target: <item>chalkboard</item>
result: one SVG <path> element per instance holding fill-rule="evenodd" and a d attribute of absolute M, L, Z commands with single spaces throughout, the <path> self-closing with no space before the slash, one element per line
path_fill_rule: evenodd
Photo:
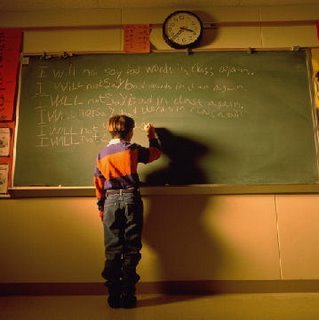
<path fill-rule="evenodd" d="M 142 129 L 145 122 L 152 122 L 156 127 L 164 151 L 161 160 L 150 165 L 140 165 L 141 180 L 148 185 L 227 184 L 231 185 L 292 184 L 314 184 L 318 182 L 318 173 L 313 113 L 308 77 L 307 51 L 275 51 L 271 52 L 199 52 L 191 54 L 180 53 L 124 54 L 91 54 L 60 58 L 45 59 L 38 56 L 25 57 L 22 69 L 15 165 L 14 186 L 91 186 L 96 154 L 110 139 L 104 125 L 110 116 L 121 113 L 129 114 L 137 121 L 133 141 L 144 145 L 148 142 Z"/>

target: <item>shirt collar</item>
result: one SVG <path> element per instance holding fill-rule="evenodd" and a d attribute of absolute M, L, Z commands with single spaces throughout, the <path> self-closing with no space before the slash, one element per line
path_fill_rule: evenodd
<path fill-rule="evenodd" d="M 111 139 L 108 144 L 109 145 L 111 145 L 121 143 L 126 143 L 126 141 L 122 140 L 119 138 L 114 138 L 116 139 Z"/>

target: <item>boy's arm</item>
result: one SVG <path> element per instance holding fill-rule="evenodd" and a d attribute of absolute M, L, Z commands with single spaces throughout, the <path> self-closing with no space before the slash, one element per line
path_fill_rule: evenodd
<path fill-rule="evenodd" d="M 104 177 L 98 169 L 97 168 L 94 177 L 95 190 L 97 201 L 97 205 L 100 218 L 103 219 L 104 206 L 105 198 L 105 194 L 104 185 L 105 179 Z"/>
<path fill-rule="evenodd" d="M 149 140 L 149 148 L 145 148 L 141 147 L 139 161 L 144 163 L 148 163 L 158 159 L 159 158 L 161 154 L 161 150 L 160 145 L 155 135 L 155 127 L 151 124 L 149 123 L 144 126 L 144 129 L 146 133 Z"/>

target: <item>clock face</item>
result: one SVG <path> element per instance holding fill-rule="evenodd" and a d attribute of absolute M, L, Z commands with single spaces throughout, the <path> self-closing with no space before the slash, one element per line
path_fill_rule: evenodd
<path fill-rule="evenodd" d="M 176 11 L 167 17 L 163 25 L 163 36 L 165 40 L 168 44 L 174 48 L 192 48 L 196 46 L 199 42 L 202 34 L 202 24 L 200 20 L 196 15 L 191 12 L 185 11 Z"/>

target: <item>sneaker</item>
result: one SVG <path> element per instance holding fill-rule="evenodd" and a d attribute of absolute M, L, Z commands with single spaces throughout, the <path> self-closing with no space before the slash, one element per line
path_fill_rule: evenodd
<path fill-rule="evenodd" d="M 135 308 L 137 304 L 137 299 L 135 295 L 123 294 L 121 297 L 121 306 L 124 308 Z"/>
<path fill-rule="evenodd" d="M 121 305 L 121 301 L 120 296 L 110 295 L 107 300 L 108 303 L 111 308 L 119 308 L 123 305 Z"/>

